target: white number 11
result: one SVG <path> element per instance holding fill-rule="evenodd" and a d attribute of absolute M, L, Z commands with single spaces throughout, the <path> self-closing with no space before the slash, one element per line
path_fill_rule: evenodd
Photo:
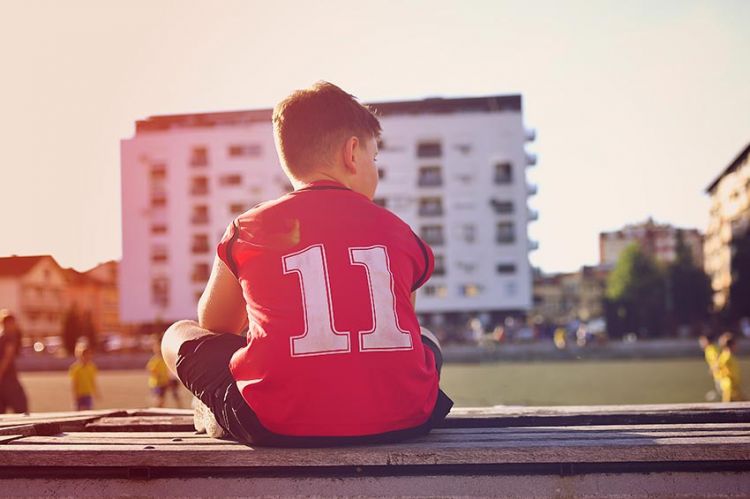
<path fill-rule="evenodd" d="M 350 333 L 336 330 L 334 326 L 330 283 L 325 252 L 323 246 L 318 244 L 309 247 L 301 251 L 282 257 L 284 274 L 298 273 L 301 289 L 305 329 L 300 335 L 290 338 L 291 356 L 309 356 L 351 352 Z M 391 272 L 386 246 L 378 246 L 349 248 L 350 264 L 363 266 L 367 274 L 373 326 L 369 331 L 359 331 L 359 343 L 360 351 L 380 351 L 409 350 L 413 348 L 411 334 L 399 326 L 396 311 L 396 301 L 394 291 L 394 280 Z"/>

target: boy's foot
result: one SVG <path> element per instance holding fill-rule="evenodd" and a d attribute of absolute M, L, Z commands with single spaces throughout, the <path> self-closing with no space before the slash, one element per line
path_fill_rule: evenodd
<path fill-rule="evenodd" d="M 194 427 L 198 433 L 204 433 L 213 438 L 221 438 L 227 434 L 217 422 L 215 417 L 208 407 L 203 402 L 196 398 L 193 400 L 194 414 Z"/>

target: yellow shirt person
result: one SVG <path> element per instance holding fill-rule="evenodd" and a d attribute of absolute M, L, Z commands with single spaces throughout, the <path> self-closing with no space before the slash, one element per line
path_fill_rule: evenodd
<path fill-rule="evenodd" d="M 147 370 L 149 374 L 148 382 L 148 386 L 152 389 L 159 387 L 166 387 L 170 381 L 170 376 L 168 368 L 163 358 L 159 355 L 155 355 L 147 362 Z"/>
<path fill-rule="evenodd" d="M 95 365 L 91 360 L 92 354 L 91 350 L 85 345 L 78 345 L 75 352 L 77 359 L 69 368 L 73 398 L 75 402 L 76 410 L 90 410 L 93 406 L 93 397 L 98 395 L 96 380 L 98 370 Z"/>
<path fill-rule="evenodd" d="M 734 355 L 736 348 L 736 342 L 732 334 L 726 334 L 721 337 L 722 350 L 718 358 L 717 367 L 722 397 L 722 402 L 740 401 L 744 398 L 741 390 L 740 381 L 740 372 L 738 363 Z"/>

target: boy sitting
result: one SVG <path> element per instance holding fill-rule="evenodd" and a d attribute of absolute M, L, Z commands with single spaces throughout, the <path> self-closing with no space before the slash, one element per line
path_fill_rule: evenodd
<path fill-rule="evenodd" d="M 375 162 L 380 125 L 371 111 L 337 86 L 322 81 L 308 89 L 296 91 L 276 106 L 273 116 L 275 141 L 283 169 L 296 190 L 278 199 L 258 205 L 233 221 L 222 238 L 209 281 L 198 307 L 199 322 L 180 321 L 168 328 L 161 345 L 166 364 L 212 413 L 220 428 L 244 444 L 284 446 L 312 446 L 390 442 L 425 434 L 446 416 L 453 402 L 437 387 L 442 356 L 435 336 L 419 326 L 414 308 L 415 291 L 429 279 L 434 263 L 431 249 L 397 216 L 372 202 L 379 176 Z"/>

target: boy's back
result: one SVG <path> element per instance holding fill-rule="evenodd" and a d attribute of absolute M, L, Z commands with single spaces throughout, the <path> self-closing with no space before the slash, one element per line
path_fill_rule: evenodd
<path fill-rule="evenodd" d="M 219 246 L 219 255 L 241 282 L 250 320 L 250 344 L 233 356 L 230 368 L 243 396 L 267 429 L 285 435 L 367 435 L 413 427 L 425 422 L 434 408 L 439 384 L 433 354 L 420 340 L 420 331 L 410 294 L 428 279 L 433 267 L 431 251 L 405 223 L 364 196 L 332 181 L 319 181 L 283 197 L 250 210 L 231 225 Z"/>

